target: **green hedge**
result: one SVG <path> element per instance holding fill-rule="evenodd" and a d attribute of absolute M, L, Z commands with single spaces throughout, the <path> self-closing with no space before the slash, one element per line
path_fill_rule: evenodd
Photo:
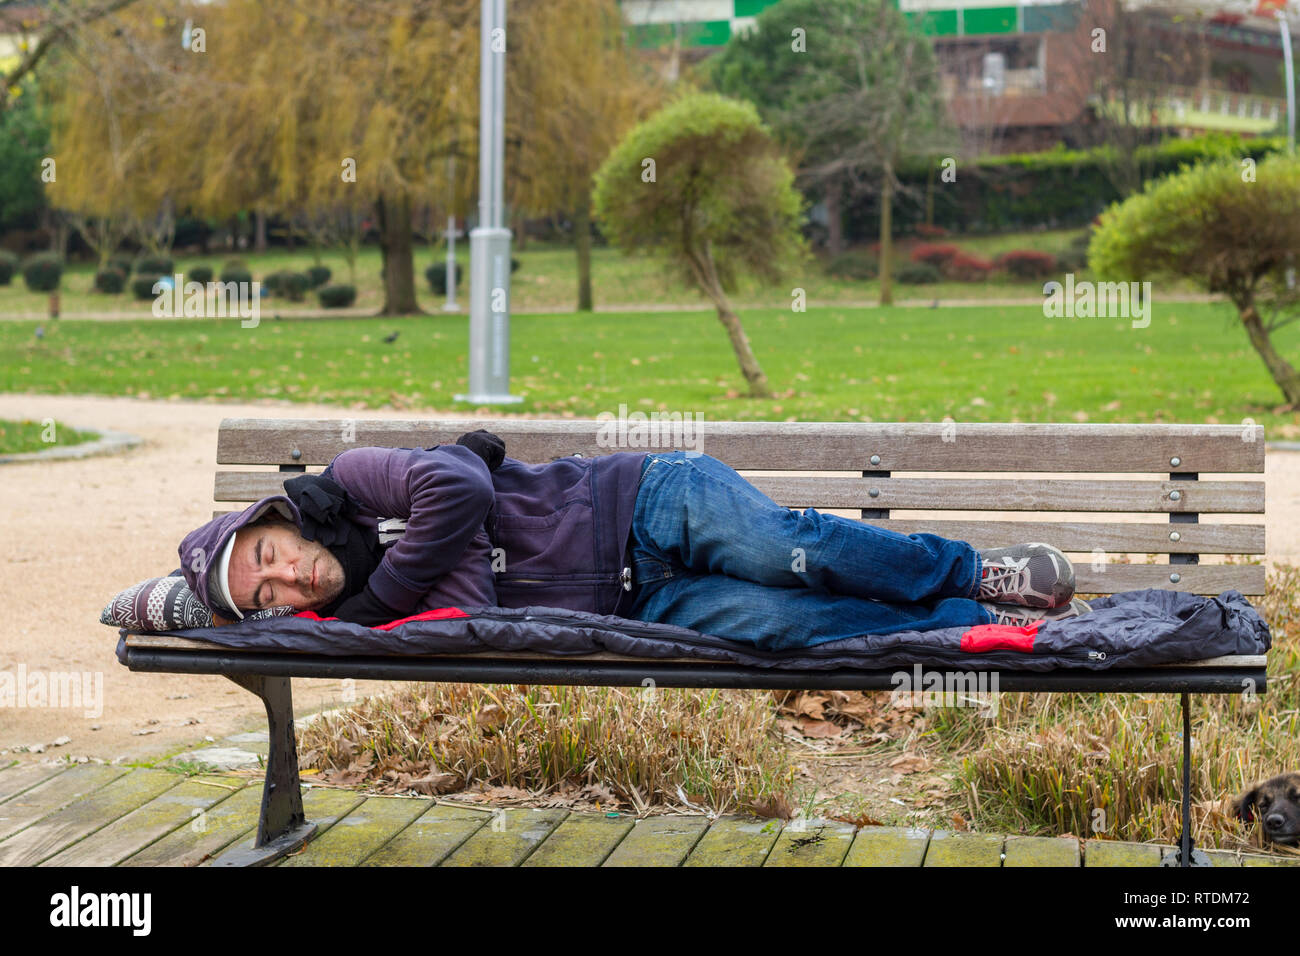
<path fill-rule="evenodd" d="M 1061 147 L 1041 153 L 999 155 L 956 164 L 956 182 L 944 182 L 936 158 L 932 179 L 934 224 L 959 234 L 989 233 L 1038 228 L 1073 228 L 1088 224 L 1108 206 L 1120 198 L 1107 175 L 1104 150 L 1072 150 Z M 1283 137 L 1248 139 L 1218 134 L 1186 139 L 1171 139 L 1139 151 L 1148 179 L 1157 179 L 1176 172 L 1182 165 L 1225 156 L 1259 159 L 1285 148 Z M 924 222 L 925 198 L 932 171 L 930 163 L 920 160 L 903 165 L 898 174 L 904 189 L 895 197 L 893 223 L 898 234 L 910 232 Z M 878 238 L 879 199 L 872 195 L 844 208 L 845 236 L 849 243 Z"/>

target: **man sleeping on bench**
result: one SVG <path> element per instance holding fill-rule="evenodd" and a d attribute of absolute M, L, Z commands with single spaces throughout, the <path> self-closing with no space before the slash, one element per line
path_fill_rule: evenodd
<path fill-rule="evenodd" d="M 695 451 L 625 452 L 531 464 L 506 457 L 502 439 L 481 429 L 450 444 L 424 449 L 354 448 L 337 455 L 321 475 L 302 475 L 285 481 L 286 494 L 266 497 L 241 513 L 219 516 L 186 536 L 179 549 L 185 580 L 222 625 L 244 618 L 244 613 L 284 605 L 372 627 L 435 608 L 452 606 L 555 607 L 675 625 L 750 644 L 755 634 L 780 634 L 775 650 L 794 649 L 859 635 L 987 624 L 1023 625 L 1085 614 L 1089 605 L 1074 598 L 1074 572 L 1065 554 L 1050 545 L 1035 543 L 978 551 L 967 543 L 922 532 L 908 535 L 809 509 L 801 513 L 778 505 L 721 461 Z"/>

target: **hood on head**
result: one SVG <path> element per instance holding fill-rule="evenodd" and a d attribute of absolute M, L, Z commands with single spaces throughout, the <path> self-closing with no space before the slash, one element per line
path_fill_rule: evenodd
<path fill-rule="evenodd" d="M 185 580 L 204 605 L 225 617 L 242 620 L 244 615 L 234 604 L 229 588 L 228 569 L 236 533 L 273 510 L 301 528 L 301 518 L 295 504 L 286 495 L 272 495 L 262 499 L 241 512 L 221 515 L 186 535 L 178 549 Z"/>

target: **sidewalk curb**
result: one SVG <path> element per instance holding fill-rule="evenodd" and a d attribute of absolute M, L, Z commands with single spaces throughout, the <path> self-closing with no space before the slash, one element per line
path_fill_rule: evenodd
<path fill-rule="evenodd" d="M 74 425 L 67 425 L 79 431 L 97 434 L 98 438 L 94 440 L 66 446 L 57 446 L 35 452 L 8 454 L 0 454 L 0 464 L 28 462 L 61 459 L 76 459 L 105 454 L 115 454 L 142 444 L 142 438 L 133 434 L 105 429 L 81 428 Z"/>

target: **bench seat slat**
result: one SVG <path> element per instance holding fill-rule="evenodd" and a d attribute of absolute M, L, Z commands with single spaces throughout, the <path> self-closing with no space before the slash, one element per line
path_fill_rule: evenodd
<path fill-rule="evenodd" d="M 802 470 L 971 471 L 1068 472 L 1158 473 L 1175 472 L 1225 473 L 1264 472 L 1264 431 L 1261 425 L 1021 423 L 692 422 L 696 432 L 663 432 L 645 447 L 609 443 L 618 421 L 584 420 L 467 419 L 402 421 L 380 420 L 236 419 L 224 419 L 218 435 L 218 464 L 323 465 L 345 449 L 358 446 L 421 447 L 453 442 L 466 431 L 486 427 L 502 437 L 511 457 L 534 462 L 577 453 L 590 456 L 618 450 L 665 451 L 678 446 L 696 448 L 742 470 Z"/>

